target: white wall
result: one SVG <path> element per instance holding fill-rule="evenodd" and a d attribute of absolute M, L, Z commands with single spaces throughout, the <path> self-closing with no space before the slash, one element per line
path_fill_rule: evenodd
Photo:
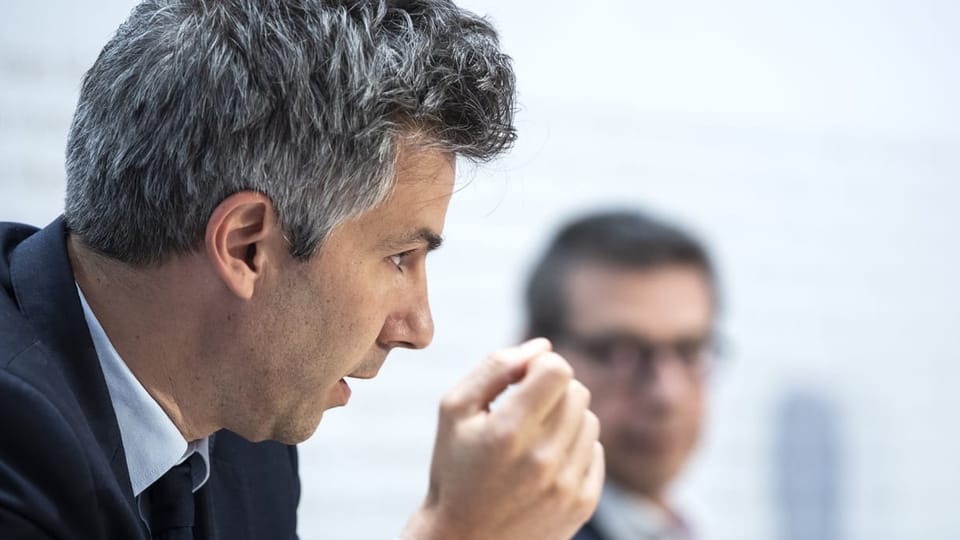
<path fill-rule="evenodd" d="M 510 156 L 482 169 L 466 167 L 448 219 L 445 248 L 431 257 L 431 289 L 438 337 L 427 352 L 395 352 L 377 380 L 357 385 L 349 407 L 328 413 L 316 436 L 302 447 L 301 535 L 306 539 L 391 539 L 425 491 L 437 399 L 488 351 L 516 340 L 521 323 L 518 295 L 527 267 L 555 225 L 577 213 L 602 205 L 640 205 L 682 220 L 711 242 L 723 270 L 728 311 L 723 325 L 734 346 L 728 364 L 716 380 L 711 425 L 696 461 L 678 486 L 677 496 L 692 513 L 706 538 L 739 540 L 789 538 L 780 512 L 785 476 L 794 486 L 798 475 L 783 472 L 783 454 L 803 457 L 802 493 L 834 492 L 838 499 L 825 512 L 838 524 L 835 534 L 811 533 L 805 537 L 862 540 L 959 538 L 960 437 L 951 412 L 960 409 L 958 337 L 960 256 L 960 71 L 957 67 L 959 7 L 949 1 L 811 2 L 516 2 L 472 0 L 465 5 L 492 17 L 502 32 L 504 48 L 515 57 L 521 94 L 520 141 Z M 62 208 L 62 153 L 81 74 L 128 10 L 131 1 L 73 3 L 60 0 L 41 3 L 6 2 L 0 20 L 0 219 L 46 223 Z M 783 428 L 784 402 L 796 395 L 810 396 L 822 421 Z"/>

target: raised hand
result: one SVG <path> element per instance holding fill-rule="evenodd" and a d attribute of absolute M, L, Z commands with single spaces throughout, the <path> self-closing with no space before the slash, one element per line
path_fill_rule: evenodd
<path fill-rule="evenodd" d="M 442 399 L 428 494 L 422 508 L 410 519 L 403 540 L 568 540 L 591 515 L 597 503 L 604 477 L 604 463 L 597 418 L 589 410 L 590 392 L 574 378 L 571 366 L 552 350 L 549 341 L 541 338 L 492 354 Z M 513 388 L 494 405 L 490 405 L 513 384 Z"/>

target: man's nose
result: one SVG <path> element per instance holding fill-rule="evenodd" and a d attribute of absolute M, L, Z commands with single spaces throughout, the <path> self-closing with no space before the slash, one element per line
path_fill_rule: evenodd
<path fill-rule="evenodd" d="M 427 347 L 432 341 L 434 333 L 434 326 L 425 285 L 422 290 L 404 306 L 389 316 L 385 322 L 380 337 L 381 343 L 389 347 L 397 347 L 415 349 L 421 349 Z"/>
<path fill-rule="evenodd" d="M 669 358 L 659 354 L 652 362 L 646 386 L 645 392 L 656 401 L 663 403 L 671 403 L 686 399 L 692 383 L 690 374 L 678 359 Z"/>

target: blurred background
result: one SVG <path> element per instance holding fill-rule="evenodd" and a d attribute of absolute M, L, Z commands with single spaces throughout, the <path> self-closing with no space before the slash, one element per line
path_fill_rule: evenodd
<path fill-rule="evenodd" d="M 640 206 L 689 226 L 711 245 L 722 270 L 726 311 L 721 325 L 732 346 L 713 383 L 709 428 L 700 449 L 675 494 L 705 539 L 871 540 L 960 538 L 960 435 L 954 415 L 960 408 L 960 331 L 960 68 L 960 4 L 944 0 L 659 2 L 624 0 L 588 3 L 469 0 L 461 4 L 494 20 L 516 65 L 520 91 L 519 142 L 509 157 L 479 168 L 464 164 L 445 230 L 447 244 L 431 258 L 431 294 L 438 334 L 427 352 L 395 352 L 376 380 L 355 385 L 350 407 L 329 412 L 316 435 L 302 447 L 303 495 L 299 527 L 303 539 L 390 539 L 425 494 L 438 398 L 488 352 L 516 341 L 521 332 L 520 289 L 530 265 L 557 224 L 594 208 Z M 44 224 L 62 212 L 63 149 L 82 74 L 134 3 L 128 0 L 4 2 L 0 26 L 0 219 Z"/>

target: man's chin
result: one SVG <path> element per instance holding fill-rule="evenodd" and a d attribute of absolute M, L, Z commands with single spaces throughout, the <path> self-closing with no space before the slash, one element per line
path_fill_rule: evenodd
<path fill-rule="evenodd" d="M 622 488 L 634 494 L 654 500 L 661 498 L 667 491 L 674 477 L 672 472 L 661 469 L 648 469 L 641 470 L 634 468 L 629 468 L 619 471 L 608 468 L 609 479 Z"/>
<path fill-rule="evenodd" d="M 323 416 L 322 410 L 314 422 L 302 422 L 296 425 L 289 425 L 277 431 L 271 439 L 278 442 L 289 445 L 297 445 L 306 441 L 314 435 L 318 428 Z"/>
<path fill-rule="evenodd" d="M 325 406 L 317 411 L 316 402 L 311 410 L 301 410 L 301 415 L 292 415 L 288 416 L 281 422 L 274 426 L 271 435 L 267 439 L 290 445 L 296 445 L 304 442 L 311 438 L 317 431 L 323 419 L 325 413 L 332 406 Z"/>
<path fill-rule="evenodd" d="M 685 461 L 685 457 L 673 452 L 656 452 L 647 448 L 642 452 L 624 452 L 615 456 L 608 451 L 607 467 L 609 476 L 617 483 L 635 493 L 652 498 L 659 496 L 679 473 Z"/>

